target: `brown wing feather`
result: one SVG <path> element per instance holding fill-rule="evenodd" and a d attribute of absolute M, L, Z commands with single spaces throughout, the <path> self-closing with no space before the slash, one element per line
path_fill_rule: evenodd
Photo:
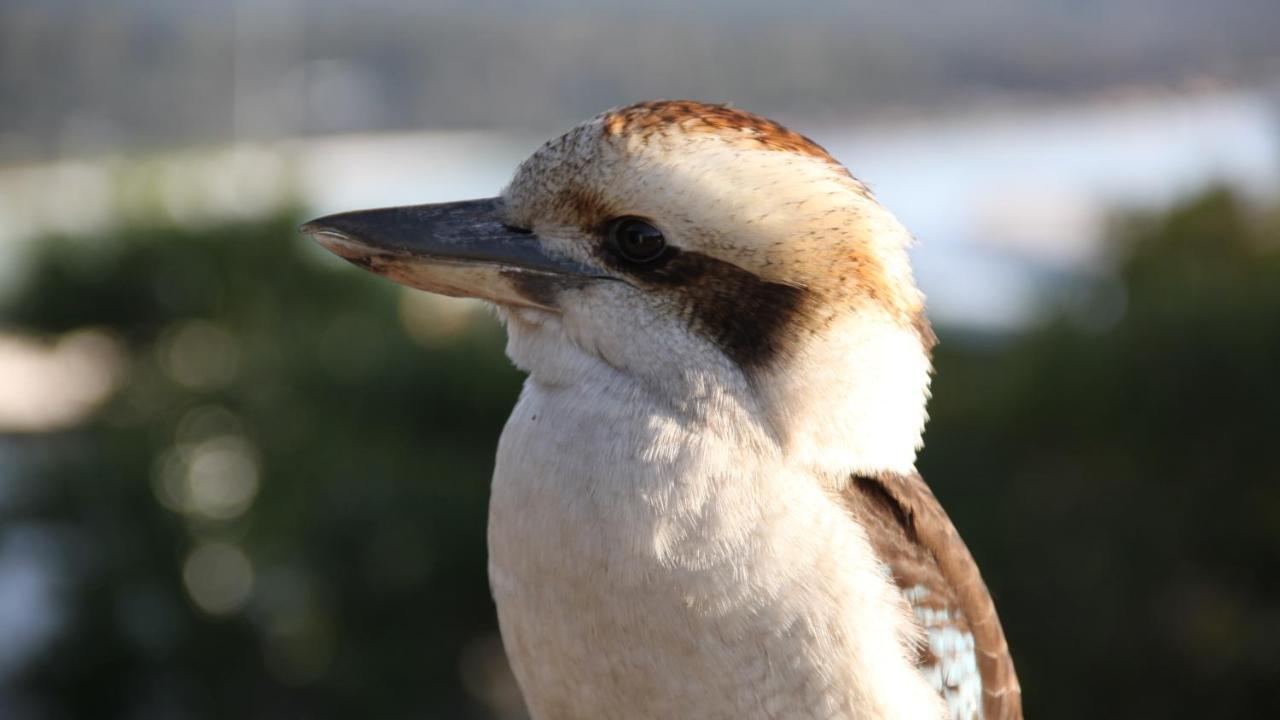
<path fill-rule="evenodd" d="M 885 474 L 855 477 L 845 493 L 852 511 L 865 528 L 878 556 L 885 563 L 927 630 L 962 639 L 972 635 L 973 655 L 981 682 L 982 715 L 985 720 L 1020 720 L 1022 716 L 1020 688 L 1008 646 L 991 597 L 974 560 L 943 509 L 919 475 Z M 964 664 L 936 656 L 931 646 L 923 648 L 919 662 L 924 671 L 933 673 L 950 705 L 953 718 L 977 714 L 961 708 Z"/>

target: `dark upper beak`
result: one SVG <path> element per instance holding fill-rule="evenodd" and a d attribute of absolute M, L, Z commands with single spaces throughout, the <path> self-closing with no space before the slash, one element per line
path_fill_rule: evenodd
<path fill-rule="evenodd" d="M 500 304 L 555 309 L 561 292 L 607 276 L 598 269 L 548 252 L 534 233 L 505 225 L 500 197 L 440 204 L 398 207 L 348 212 L 326 216 L 301 225 L 301 232 L 309 234 L 329 250 L 355 264 L 409 286 L 445 295 L 483 298 Z"/>
<path fill-rule="evenodd" d="M 597 270 L 572 260 L 548 254 L 537 237 L 530 231 L 509 227 L 503 223 L 501 198 L 488 198 L 439 204 L 395 207 L 347 212 L 325 216 L 305 223 L 299 231 L 313 236 L 326 247 L 349 259 L 348 251 L 362 249 L 374 254 L 388 254 L 430 262 L 450 262 L 480 265 L 493 265 L 511 269 L 590 278 L 599 274 Z M 334 246 L 346 246 L 345 251 Z"/>

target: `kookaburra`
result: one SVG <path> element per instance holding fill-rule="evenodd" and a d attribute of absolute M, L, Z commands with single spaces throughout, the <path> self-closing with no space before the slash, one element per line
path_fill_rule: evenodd
<path fill-rule="evenodd" d="M 934 339 L 908 261 L 909 234 L 851 173 L 815 142 L 766 119 L 730 107 L 663 100 L 607 111 L 540 147 L 497 198 L 341 213 L 309 222 L 302 230 L 348 261 L 417 289 L 490 301 L 508 329 L 507 355 L 529 375 L 498 445 L 489 516 L 489 573 L 506 651 L 530 711 L 535 719 L 712 718 L 1020 718 L 1022 698 L 1001 625 L 977 566 L 942 508 L 914 468 L 926 417 Z"/>

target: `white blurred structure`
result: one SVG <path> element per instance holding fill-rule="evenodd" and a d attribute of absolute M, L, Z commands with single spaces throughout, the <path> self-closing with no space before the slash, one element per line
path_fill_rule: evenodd
<path fill-rule="evenodd" d="M 1015 330 L 1038 317 L 1052 300 L 1055 281 L 1096 270 L 1109 251 L 1100 244 L 1106 213 L 1117 207 L 1162 205 L 1216 181 L 1256 194 L 1273 192 L 1280 184 L 1280 132 L 1275 99 L 1262 90 L 1218 89 L 1193 94 L 1117 97 L 1082 105 L 992 109 L 988 114 L 935 118 L 889 126 L 845 127 L 793 125 L 825 146 L 865 181 L 921 241 L 912 254 L 934 318 L 941 324 L 996 331 Z M 88 233 L 133 218 L 167 218 L 181 225 L 258 216 L 296 200 L 313 213 L 495 194 L 540 138 L 481 132 L 425 132 L 404 134 L 338 136 L 187 151 L 141 158 L 103 157 L 0 169 L 0 294 L 15 285 L 32 239 L 48 232 Z"/>

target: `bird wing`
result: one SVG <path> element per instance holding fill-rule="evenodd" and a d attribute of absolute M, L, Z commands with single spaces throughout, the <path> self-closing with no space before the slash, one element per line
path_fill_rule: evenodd
<path fill-rule="evenodd" d="M 878 557 L 885 563 L 926 633 L 927 644 L 921 651 L 918 665 L 946 700 L 952 720 L 1018 720 L 1022 718 L 1020 686 L 992 598 L 969 551 L 933 494 L 918 474 L 887 473 L 874 476 L 855 476 L 843 495 L 867 533 Z"/>

